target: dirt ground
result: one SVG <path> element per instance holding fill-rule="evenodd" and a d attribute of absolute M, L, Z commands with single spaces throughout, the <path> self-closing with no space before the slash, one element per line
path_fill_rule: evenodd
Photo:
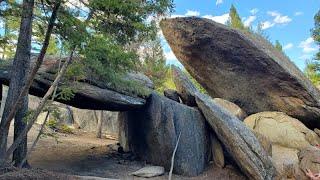
<path fill-rule="evenodd" d="M 69 175 L 86 176 L 91 176 L 116 179 L 140 179 L 129 175 L 131 173 L 145 166 L 145 162 L 138 161 L 132 154 L 124 153 L 118 153 L 117 148 L 117 141 L 105 139 L 97 139 L 93 133 L 91 133 L 80 131 L 75 131 L 75 134 L 58 134 L 57 138 L 49 137 L 44 137 L 40 139 L 35 150 L 31 155 L 29 159 L 29 164 L 35 169 L 20 171 L 19 176 L 15 175 L 15 172 L 5 174 L 0 177 L 0 179 L 20 179 L 18 177 L 22 177 L 21 179 L 38 179 L 27 176 L 28 173 L 43 174 L 47 174 L 45 179 L 50 179 L 49 177 L 53 177 L 52 179 L 70 179 L 66 176 L 58 173 L 61 173 Z M 245 179 L 239 173 L 230 167 L 220 169 L 213 166 L 210 166 L 204 173 L 197 177 L 190 178 L 174 175 L 172 179 L 198 179 L 202 180 L 225 179 Z M 33 140 L 36 136 L 39 127 L 35 127 L 29 134 L 29 148 Z M 154 179 L 168 179 L 168 174 L 165 175 Z M 59 174 L 56 176 L 48 176 L 53 174 L 49 170 Z"/>

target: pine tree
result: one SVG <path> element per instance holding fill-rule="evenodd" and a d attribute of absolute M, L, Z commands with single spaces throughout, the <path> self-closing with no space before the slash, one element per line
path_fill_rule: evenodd
<path fill-rule="evenodd" d="M 247 29 L 244 25 L 234 5 L 231 5 L 230 11 L 229 14 L 230 19 L 229 20 L 229 25 L 234 28 L 242 30 L 247 30 Z"/>
<path fill-rule="evenodd" d="M 144 74 L 148 76 L 153 82 L 155 86 L 155 89 L 159 92 L 163 92 L 165 88 L 166 88 L 164 84 L 166 80 L 166 77 L 169 71 L 169 67 L 170 66 L 166 65 L 166 60 L 164 56 L 163 50 L 161 46 L 160 39 L 158 38 L 155 40 L 145 44 L 143 47 L 144 51 L 143 52 L 144 55 L 142 56 L 143 60 L 143 64 L 142 67 Z"/>
<path fill-rule="evenodd" d="M 276 40 L 275 45 L 274 45 L 276 49 L 282 52 L 283 51 L 283 47 L 282 46 L 278 40 Z"/>
<path fill-rule="evenodd" d="M 319 64 L 320 58 L 320 48 L 317 54 L 316 52 L 316 54 L 313 60 L 308 60 L 306 63 L 305 73 L 308 78 L 310 79 L 313 84 L 318 85 L 319 85 L 320 81 L 320 62 Z M 312 36 L 315 41 L 319 46 L 320 44 L 320 10 L 319 10 L 314 17 L 314 27 L 311 32 L 312 32 Z"/>
<path fill-rule="evenodd" d="M 319 45 L 320 45 L 320 9 L 314 17 L 314 22 L 315 20 L 314 26 L 315 26 L 313 30 L 312 31 L 312 36 L 315 42 Z M 315 59 L 318 60 L 320 60 L 320 48 L 319 51 L 316 55 Z"/>

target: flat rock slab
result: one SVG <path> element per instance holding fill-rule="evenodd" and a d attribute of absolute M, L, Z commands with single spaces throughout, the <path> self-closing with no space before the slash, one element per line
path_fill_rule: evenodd
<path fill-rule="evenodd" d="M 269 43 L 259 36 L 248 33 L 241 32 L 210 20 L 196 17 L 187 17 L 183 18 L 166 19 L 161 22 L 161 26 L 163 33 L 175 55 L 188 71 L 206 90 L 213 97 L 218 97 L 228 100 L 237 104 L 249 114 L 265 111 L 281 111 L 300 120 L 310 127 L 320 127 L 320 93 L 294 64 L 281 52 L 277 50 Z"/>
<path fill-rule="evenodd" d="M 204 95 L 200 93 L 196 93 L 196 101 L 200 109 L 204 115 L 206 119 L 227 151 L 232 157 L 242 171 L 249 179 L 262 180 L 272 180 L 275 176 L 275 170 L 271 161 L 271 160 L 265 151 L 261 146 L 259 142 L 251 130 L 245 126 L 245 124 L 238 119 L 238 118 L 222 107 L 216 103 L 208 96 Z"/>
<path fill-rule="evenodd" d="M 68 85 L 73 88 L 74 92 L 74 97 L 69 99 L 56 98 L 55 100 L 64 104 L 70 105 L 82 109 L 100 110 L 121 111 L 125 111 L 142 107 L 146 102 L 146 96 L 130 95 L 130 93 L 125 93 L 104 87 L 101 87 L 96 84 L 91 84 L 87 82 L 78 82 L 70 81 Z M 55 74 L 52 74 L 48 69 L 45 73 L 46 68 L 42 67 L 41 71 L 38 72 L 29 90 L 29 94 L 39 97 L 43 97 L 51 85 L 55 78 Z M 0 83 L 4 85 L 9 85 L 10 81 L 11 73 L 10 74 L 11 65 L 0 67 Z M 146 80 L 148 78 L 142 79 L 143 75 L 139 73 L 136 77 L 132 72 L 128 78 L 130 78 L 134 81 L 140 82 L 147 89 L 152 87 L 152 83 Z M 58 93 L 61 92 L 61 88 L 62 84 L 65 85 L 65 83 L 59 83 L 61 84 L 58 88 Z M 106 82 L 97 82 L 103 84 Z"/>

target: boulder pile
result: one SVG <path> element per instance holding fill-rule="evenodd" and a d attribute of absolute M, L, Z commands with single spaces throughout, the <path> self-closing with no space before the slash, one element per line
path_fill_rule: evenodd
<path fill-rule="evenodd" d="M 172 67 L 173 80 L 176 86 L 177 90 L 166 90 L 163 96 L 153 92 L 147 99 L 145 105 L 141 108 L 120 113 L 119 117 L 120 125 L 120 143 L 126 151 L 131 151 L 148 163 L 163 167 L 168 171 L 171 166 L 171 160 L 175 147 L 177 147 L 173 168 L 175 173 L 187 176 L 195 176 L 203 172 L 211 160 L 219 168 L 231 165 L 241 171 L 247 178 L 260 180 L 277 179 L 307 179 L 311 172 L 318 173 L 319 169 L 320 141 L 320 130 L 314 129 L 320 127 L 320 93 L 303 74 L 285 55 L 278 51 L 269 43 L 257 35 L 244 32 L 219 24 L 207 19 L 192 17 L 164 19 L 160 25 L 164 35 L 176 56 L 190 74 L 207 91 L 201 93 L 184 72 L 177 67 Z"/>
<path fill-rule="evenodd" d="M 258 35 L 251 33 L 246 33 L 215 22 L 208 19 L 193 17 L 162 19 L 161 25 L 162 31 L 172 50 L 178 59 L 192 76 L 199 82 L 212 98 L 218 97 L 235 103 L 241 107 L 246 113 L 251 114 L 267 111 L 277 111 L 285 113 L 300 120 L 310 128 L 320 127 L 320 92 L 288 58 L 284 54 L 273 47 L 274 46 Z"/>

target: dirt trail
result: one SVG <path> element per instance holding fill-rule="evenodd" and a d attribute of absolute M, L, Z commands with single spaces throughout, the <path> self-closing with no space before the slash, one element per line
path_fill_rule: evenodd
<path fill-rule="evenodd" d="M 117 147 L 116 145 L 117 141 L 104 139 L 97 139 L 94 134 L 80 131 L 76 131 L 75 134 L 58 134 L 56 139 L 52 137 L 44 137 L 40 139 L 35 150 L 31 155 L 29 161 L 30 165 L 34 168 L 38 168 L 56 172 L 70 174 L 70 175 L 91 176 L 120 179 L 140 179 L 135 177 L 129 176 L 129 174 L 145 166 L 145 162 L 137 161 L 133 155 L 129 154 L 121 154 L 117 152 Z M 211 179 L 239 179 L 244 178 L 227 167 L 222 170 L 211 166 L 208 170 L 198 177 L 190 178 L 178 176 L 172 177 L 175 179 Z M 39 127 L 35 127 L 29 134 L 29 148 L 33 140 L 36 136 Z M 168 175 L 164 175 L 164 176 L 152 179 L 168 179 Z"/>

